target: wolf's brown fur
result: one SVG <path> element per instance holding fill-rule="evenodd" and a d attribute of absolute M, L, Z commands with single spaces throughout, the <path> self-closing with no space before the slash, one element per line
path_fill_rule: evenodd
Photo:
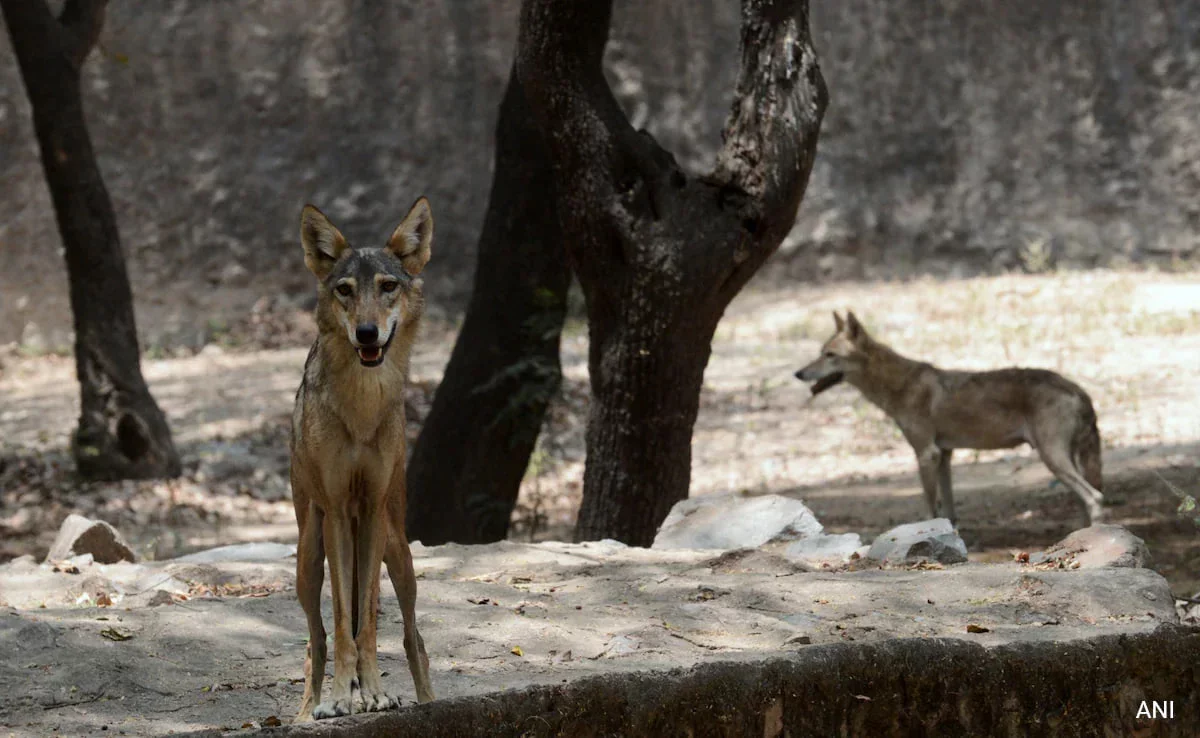
<path fill-rule="evenodd" d="M 1094 408 L 1086 391 L 1060 375 L 1046 370 L 1015 368 L 981 372 L 949 371 L 907 358 L 872 338 L 851 311 L 844 320 L 834 313 L 836 332 L 822 347 L 820 357 L 795 373 L 797 378 L 813 384 L 814 395 L 844 379 L 896 422 L 917 455 L 922 486 L 931 514 L 955 519 L 949 460 L 954 449 L 1001 449 L 1029 443 L 1056 477 L 1080 496 L 1093 522 L 1103 517 L 1100 442 Z"/>
<path fill-rule="evenodd" d="M 386 562 L 403 615 L 405 651 L 420 703 L 432 700 L 427 658 L 415 617 L 416 582 L 404 526 L 406 510 L 404 389 L 409 358 L 423 309 L 421 271 L 429 259 L 433 222 L 427 200 L 420 198 L 383 249 L 352 249 L 340 232 L 315 208 L 307 205 L 301 217 L 301 238 L 307 266 L 318 280 L 317 339 L 308 356 L 293 415 L 291 481 L 299 534 L 297 558 L 297 592 L 308 622 L 310 639 L 305 666 L 305 690 L 298 721 L 397 707 L 398 701 L 384 691 L 376 658 L 376 618 L 381 560 Z M 334 605 L 334 675 L 330 701 L 320 701 L 327 653 L 320 603 L 326 553 L 329 559 Z"/>

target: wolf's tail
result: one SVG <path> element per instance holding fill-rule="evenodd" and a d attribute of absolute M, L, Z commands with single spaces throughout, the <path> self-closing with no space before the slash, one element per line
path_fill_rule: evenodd
<path fill-rule="evenodd" d="M 1081 414 L 1080 423 L 1073 439 L 1074 455 L 1084 477 L 1088 483 L 1098 491 L 1103 491 L 1101 451 L 1100 435 L 1098 431 L 1096 415 L 1090 400 L 1085 397 L 1083 410 Z"/>

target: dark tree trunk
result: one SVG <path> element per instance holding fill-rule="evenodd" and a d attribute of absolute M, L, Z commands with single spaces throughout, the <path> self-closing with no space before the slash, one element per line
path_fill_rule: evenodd
<path fill-rule="evenodd" d="M 548 404 L 560 385 L 559 339 L 565 313 L 570 274 L 562 247 L 549 164 L 545 149 L 514 72 L 501 105 L 496 135 L 495 172 L 479 246 L 474 291 L 463 325 L 429 415 L 417 441 L 408 472 L 410 501 L 407 525 L 409 537 L 429 545 L 447 542 L 480 543 L 501 540 L 506 536 L 513 507 Z"/>
<path fill-rule="evenodd" d="M 81 96 L 80 68 L 95 44 L 103 24 L 106 0 L 67 0 L 57 19 L 42 0 L 0 0 L 0 4 L 31 105 L 41 157 L 65 250 L 74 323 L 77 372 L 81 387 L 81 417 L 72 445 L 78 468 L 82 476 L 97 479 L 138 478 L 179 475 L 180 463 L 165 418 L 150 395 L 142 377 L 131 295 L 112 205 L 96 162 L 86 125 Z"/>
<path fill-rule="evenodd" d="M 575 534 L 578 540 L 612 537 L 633 545 L 648 545 L 671 506 L 689 494 L 691 438 L 712 337 L 724 309 L 790 230 L 807 184 L 827 96 L 809 34 L 807 0 L 742 0 L 742 63 L 735 96 L 714 173 L 698 179 L 687 176 L 649 134 L 632 129 L 601 73 L 611 14 L 611 0 L 526 0 L 522 8 L 517 67 L 530 107 L 548 145 L 564 242 L 587 299 L 590 334 L 589 365 L 593 397 L 588 425 L 584 496 Z"/>

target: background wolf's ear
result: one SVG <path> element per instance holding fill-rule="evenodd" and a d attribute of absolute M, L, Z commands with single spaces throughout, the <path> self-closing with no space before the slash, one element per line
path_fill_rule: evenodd
<path fill-rule="evenodd" d="M 841 332 L 844 328 L 844 322 L 841 316 L 835 311 L 832 312 L 835 323 L 836 331 Z"/>
<path fill-rule="evenodd" d="M 851 339 L 858 339 L 864 332 L 860 323 L 852 311 L 847 311 L 846 324 L 848 334 Z"/>
<path fill-rule="evenodd" d="M 301 224 L 301 240 L 305 255 L 305 264 L 314 275 L 323 280 L 327 277 L 336 261 L 349 247 L 344 237 L 325 215 L 312 205 L 306 205 L 302 211 Z"/>
<path fill-rule="evenodd" d="M 420 197 L 414 204 L 405 218 L 395 230 L 388 241 L 387 248 L 402 260 L 405 270 L 413 276 L 418 275 L 430 259 L 433 233 L 433 220 L 429 203 L 425 197 Z"/>

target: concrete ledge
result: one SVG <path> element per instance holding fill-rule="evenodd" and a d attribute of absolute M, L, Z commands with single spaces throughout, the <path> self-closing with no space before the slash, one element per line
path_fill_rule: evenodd
<path fill-rule="evenodd" d="M 940 735 L 1005 736 L 1195 736 L 1200 728 L 1200 630 L 1166 625 L 1149 634 L 1099 637 L 1069 642 L 1026 642 L 988 648 L 959 639 L 900 639 L 874 643 L 813 646 L 791 657 L 753 662 L 722 662 L 663 672 L 635 672 L 588 678 L 564 685 L 542 686 L 442 701 L 392 712 L 256 731 L 237 735 L 288 736 L 530 736 L 832 736 Z M 1136 717 L 1142 700 L 1173 701 L 1174 718 L 1152 720 Z M 204 731 L 192 736 L 218 736 L 219 731 Z"/>

